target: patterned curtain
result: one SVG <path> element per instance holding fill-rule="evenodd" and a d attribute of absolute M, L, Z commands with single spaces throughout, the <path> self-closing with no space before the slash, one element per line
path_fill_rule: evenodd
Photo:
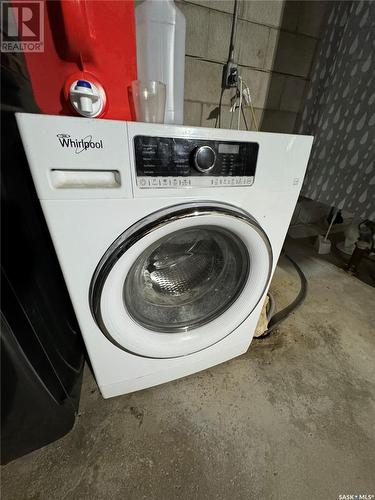
<path fill-rule="evenodd" d="M 344 208 L 358 217 L 375 221 L 375 2 L 370 1 L 332 2 L 326 30 L 322 40 L 312 72 L 312 77 L 299 131 L 303 133 L 315 135 L 315 140 L 302 192 L 304 196 L 340 209 Z"/>

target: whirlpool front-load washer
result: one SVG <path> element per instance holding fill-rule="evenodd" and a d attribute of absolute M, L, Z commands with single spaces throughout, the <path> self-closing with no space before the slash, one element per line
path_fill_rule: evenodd
<path fill-rule="evenodd" d="M 312 142 L 312 137 L 226 130 L 24 114 L 17 114 L 17 120 L 34 181 L 100 389 L 105 398 L 138 390 L 185 376 L 230 359 L 245 352 L 250 344 L 301 186 Z"/>

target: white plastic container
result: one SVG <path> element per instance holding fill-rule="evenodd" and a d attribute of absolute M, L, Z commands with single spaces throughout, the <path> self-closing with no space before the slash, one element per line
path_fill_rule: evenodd
<path fill-rule="evenodd" d="M 323 255 L 325 254 L 329 254 L 331 250 L 331 241 L 322 235 L 318 235 L 317 239 L 316 240 L 315 247 L 318 253 L 319 254 Z"/>
<path fill-rule="evenodd" d="M 137 64 L 138 70 L 138 79 L 143 81 L 152 80 L 163 82 L 166 86 L 166 97 L 165 124 L 183 124 L 184 84 L 185 50 L 186 23 L 184 15 L 176 6 L 173 0 L 146 0 L 136 7 Z"/>

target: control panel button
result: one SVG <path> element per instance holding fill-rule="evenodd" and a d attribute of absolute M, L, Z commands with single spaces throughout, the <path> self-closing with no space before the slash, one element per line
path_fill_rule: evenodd
<path fill-rule="evenodd" d="M 208 145 L 197 147 L 194 151 L 193 155 L 194 165 L 197 170 L 203 173 L 206 173 L 212 170 L 215 165 L 216 159 L 216 154 L 214 150 L 209 146 Z"/>

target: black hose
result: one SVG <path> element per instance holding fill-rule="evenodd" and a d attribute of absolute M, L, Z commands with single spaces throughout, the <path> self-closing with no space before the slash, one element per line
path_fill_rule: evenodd
<path fill-rule="evenodd" d="M 301 305 L 305 298 L 307 293 L 307 280 L 303 272 L 296 262 L 292 258 L 285 254 L 284 255 L 291 263 L 295 268 L 299 276 L 300 280 L 300 288 L 299 292 L 297 296 L 290 304 L 280 311 L 275 313 L 271 318 L 268 324 L 268 329 L 260 336 L 253 338 L 257 339 L 263 339 L 269 336 L 275 328 L 291 314 L 295 310 Z"/>

